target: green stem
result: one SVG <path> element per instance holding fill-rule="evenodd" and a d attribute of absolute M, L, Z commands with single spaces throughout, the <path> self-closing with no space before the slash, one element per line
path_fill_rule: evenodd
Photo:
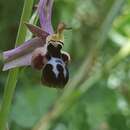
<path fill-rule="evenodd" d="M 99 32 L 96 37 L 97 37 L 97 40 L 96 45 L 94 42 L 94 47 L 91 48 L 93 49 L 91 49 L 89 54 L 86 58 L 82 65 L 79 69 L 77 73 L 78 73 L 70 82 L 68 85 L 69 86 L 75 86 L 71 88 L 73 89 L 74 91 L 75 87 L 79 86 L 84 80 L 84 77 L 86 80 L 85 76 L 86 78 L 88 73 L 89 75 L 89 73 L 93 67 L 95 63 L 94 63 L 96 58 L 98 57 L 100 50 L 103 46 L 105 42 L 108 37 L 108 34 L 111 28 L 113 21 L 119 14 L 119 13 L 123 6 L 126 1 L 127 0 L 115 0 L 115 2 L 113 2 L 113 4 L 110 10 L 106 16 L 102 24 L 101 25 Z M 70 91 L 70 89 L 67 90 Z"/>
<path fill-rule="evenodd" d="M 62 97 L 64 98 L 64 96 L 70 95 L 71 92 L 75 90 L 76 87 L 80 85 L 79 82 L 84 78 L 82 77 L 86 77 L 86 71 L 88 67 L 89 69 L 88 71 L 91 69 L 86 65 L 90 64 L 92 68 L 93 66 L 89 63 L 92 63 L 96 56 L 97 57 L 99 54 L 99 52 L 102 47 L 104 44 L 108 36 L 108 34 L 112 25 L 112 24 L 114 20 L 119 14 L 119 13 L 121 10 L 123 6 L 126 1 L 127 0 L 115 0 L 105 19 L 101 26 L 97 39 L 97 42 L 87 58 L 77 73 L 78 73 L 74 78 L 68 85 L 66 88 L 65 92 L 64 92 Z M 83 79 L 82 83 L 84 81 Z M 69 87 L 72 86 L 74 87 Z"/>
<path fill-rule="evenodd" d="M 104 74 L 107 75 L 109 75 L 112 69 L 118 65 L 123 59 L 127 58 L 130 54 L 130 42 L 128 42 L 128 44 L 121 48 L 115 55 L 115 56 L 112 57 L 103 68 L 95 73 L 94 76 L 92 76 L 81 85 L 79 89 L 80 93 L 80 94 L 84 95 L 82 94 L 86 93 L 87 90 L 95 84 L 102 78 L 103 78 Z"/>
<path fill-rule="evenodd" d="M 15 91 L 19 70 L 17 67 L 16 69 L 14 69 L 10 70 L 5 87 L 4 93 L 3 100 L 0 113 L 0 130 L 5 130 L 6 128 L 6 123 L 8 119 L 8 115 L 10 110 L 11 104 L 12 99 Z M 22 14 L 20 22 L 20 24 L 17 37 L 16 40 L 16 42 L 15 46 L 18 46 L 19 45 L 25 41 L 26 33 L 26 28 L 24 24 L 25 21 L 28 22 L 31 15 L 33 3 L 34 0 L 25 0 Z"/>

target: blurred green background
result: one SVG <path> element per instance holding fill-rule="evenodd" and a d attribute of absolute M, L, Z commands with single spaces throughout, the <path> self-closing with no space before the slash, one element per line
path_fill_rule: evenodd
<path fill-rule="evenodd" d="M 90 88 L 82 98 L 63 114 L 56 124 L 54 130 L 130 130 L 130 61 L 130 56 L 124 59 L 110 71 L 107 75 L 102 78 L 94 85 Z M 70 53 L 71 57 L 70 72 L 70 82 L 74 76 L 80 74 L 77 72 L 84 62 L 91 57 L 91 54 L 95 53 L 94 47 L 95 47 L 99 38 L 103 38 L 102 34 L 99 33 L 103 23 L 105 20 L 111 8 L 114 4 L 115 0 L 55 0 L 53 11 L 53 15 L 52 22 L 55 29 L 60 20 L 64 22 L 73 27 L 73 31 L 65 31 L 65 46 L 64 50 Z M 27 68 L 21 69 L 17 86 L 16 92 L 13 98 L 13 101 L 9 118 L 9 124 L 10 130 L 30 130 L 36 123 L 48 110 L 57 98 L 61 95 L 62 91 L 55 89 L 46 87 L 40 84 L 40 73 L 34 70 L 30 67 L 25 67 Z M 109 29 L 109 34 L 105 42 L 99 51 L 97 56 L 95 54 L 95 60 L 93 64 L 90 64 L 90 72 L 84 70 L 85 75 L 80 80 L 79 86 L 84 81 L 88 79 L 86 78 L 94 75 L 92 74 L 103 67 L 118 51 L 122 47 L 128 42 L 130 41 L 130 0 L 127 0 L 120 10 L 118 14 L 115 18 L 112 26 L 110 30 Z M 15 41 L 16 36 L 23 5 L 24 0 L 9 0 L 11 1 L 0 0 L 0 52 L 10 49 L 14 47 Z M 0 102 L 2 98 L 7 75 L 7 72 L 0 71 Z M 0 61 L 0 70 L 2 70 L 2 61 Z M 73 85 L 68 87 L 74 87 Z"/>

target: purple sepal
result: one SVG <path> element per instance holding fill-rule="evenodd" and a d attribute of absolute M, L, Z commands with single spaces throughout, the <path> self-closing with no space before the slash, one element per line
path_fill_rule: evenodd
<path fill-rule="evenodd" d="M 12 60 L 16 58 L 24 55 L 31 52 L 36 48 L 41 46 L 45 46 L 44 45 L 46 41 L 44 41 L 41 39 L 37 37 L 35 38 L 34 38 L 30 40 L 27 41 L 21 45 L 11 50 L 10 50 L 3 52 L 3 57 L 5 61 L 7 61 Z"/>
<path fill-rule="evenodd" d="M 52 12 L 52 8 L 54 0 L 40 0 L 38 8 L 39 15 L 41 27 L 47 32 L 50 34 L 54 33 L 53 32 L 53 29 L 51 21 Z"/>
<path fill-rule="evenodd" d="M 31 61 L 32 53 L 28 53 L 30 54 L 27 54 L 23 56 L 11 61 L 7 63 L 6 62 L 3 68 L 3 71 L 5 71 L 13 68 L 25 66 L 30 66 L 31 65 Z"/>
<path fill-rule="evenodd" d="M 37 37 L 32 39 L 28 41 L 27 41 L 20 46 L 8 51 L 3 52 L 3 56 L 5 63 L 3 69 L 3 71 L 13 68 L 23 66 L 27 66 L 31 64 L 30 60 L 31 60 L 33 50 L 39 47 L 44 46 L 45 42 L 45 41 L 42 40 L 44 39 L 41 39 Z"/>

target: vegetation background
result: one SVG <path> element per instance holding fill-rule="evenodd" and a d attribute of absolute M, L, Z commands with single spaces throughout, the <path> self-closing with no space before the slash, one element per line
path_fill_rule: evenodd
<path fill-rule="evenodd" d="M 40 119 L 46 115 L 52 106 L 60 97 L 68 100 L 60 100 L 59 103 L 64 110 L 60 112 L 56 103 L 54 113 L 57 108 L 58 113 L 57 120 L 50 122 L 53 123 L 53 130 L 130 130 L 130 56 L 129 58 L 130 48 L 128 45 L 130 44 L 130 0 L 112 0 L 55 0 L 53 11 L 53 19 L 52 17 L 53 26 L 56 27 L 60 20 L 73 27 L 73 31 L 65 31 L 65 50 L 69 52 L 71 56 L 70 73 L 70 81 L 65 90 L 58 90 L 54 88 L 49 88 L 40 84 L 40 73 L 34 70 L 30 67 L 27 67 L 20 70 L 17 87 L 13 99 L 9 117 L 9 124 L 10 130 L 31 130 Z M 9 0 L 11 1 L 0 0 L 0 52 L 13 48 L 15 41 L 23 6 L 24 0 Z M 0 103 L 2 100 L 6 79 L 8 72 L 4 72 L 0 71 Z M 2 70 L 3 63 L 0 60 L 0 70 Z"/>

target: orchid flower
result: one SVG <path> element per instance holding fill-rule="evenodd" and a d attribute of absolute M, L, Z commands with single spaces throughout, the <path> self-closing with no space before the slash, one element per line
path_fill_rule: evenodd
<path fill-rule="evenodd" d="M 32 33 L 36 36 L 32 39 L 27 41 L 23 44 L 21 46 L 17 47 L 14 49 L 7 51 L 3 53 L 3 57 L 5 61 L 5 64 L 3 70 L 7 70 L 13 68 L 23 66 L 30 66 L 30 65 L 35 69 L 42 71 L 41 79 L 42 83 L 47 85 L 51 87 L 51 86 L 55 87 L 62 88 L 65 86 L 69 79 L 68 64 L 70 60 L 70 57 L 68 53 L 62 51 L 62 48 L 64 44 L 64 38 L 63 31 L 66 29 L 70 29 L 64 23 L 60 23 L 57 28 L 56 33 L 53 33 L 53 30 L 51 22 L 51 18 L 52 10 L 53 0 L 40 0 L 38 7 L 38 10 L 40 21 L 41 28 L 34 25 L 28 23 L 24 23 Z"/>
<path fill-rule="evenodd" d="M 40 22 L 41 28 L 35 26 L 30 24 L 26 24 L 29 29 L 35 36 L 35 37 L 30 40 L 26 41 L 22 45 L 15 48 L 14 49 L 3 52 L 3 58 L 5 62 L 3 69 L 3 71 L 13 68 L 23 66 L 29 66 L 31 65 L 31 61 L 32 53 L 36 48 L 44 46 L 46 42 L 46 37 L 54 32 L 53 31 L 53 30 L 51 22 L 52 8 L 53 4 L 53 0 L 40 0 L 38 6 L 38 11 Z"/>

